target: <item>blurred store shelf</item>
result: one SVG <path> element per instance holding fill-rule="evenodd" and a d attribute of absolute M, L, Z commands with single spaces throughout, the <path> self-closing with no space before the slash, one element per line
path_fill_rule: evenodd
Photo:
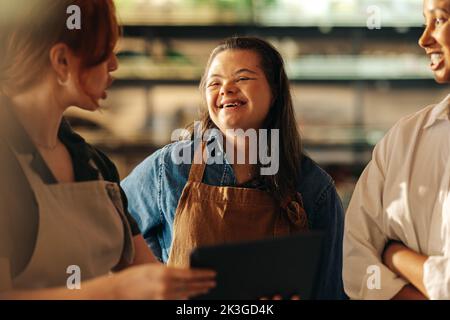
<path fill-rule="evenodd" d="M 400 27 L 421 26 L 423 20 L 421 15 L 422 5 L 422 0 L 398 0 L 394 1 L 386 0 L 357 1 L 351 0 L 249 0 L 116 0 L 122 23 L 126 25 L 146 25 L 150 26 L 163 25 L 206 25 L 225 24 L 233 25 L 237 24 L 248 25 L 277 26 L 299 26 L 304 27 L 319 26 L 324 28 L 329 27 L 365 27 L 379 18 L 381 25 L 385 27 Z"/>
<path fill-rule="evenodd" d="M 173 129 L 182 128 L 199 117 L 202 103 L 198 87 L 199 81 L 211 50 L 224 38 L 235 35 L 249 35 L 262 37 L 270 41 L 283 55 L 291 82 L 294 105 L 303 136 L 305 151 L 333 176 L 345 207 L 349 200 L 358 177 L 370 159 L 373 147 L 396 121 L 447 95 L 447 89 L 436 84 L 429 69 L 429 62 L 417 42 L 423 30 L 422 0 L 115 0 L 123 29 L 124 36 L 119 45 L 120 67 L 114 75 L 117 79 L 101 112 L 93 114 L 74 109 L 67 113 L 76 128 L 89 141 L 108 153 L 117 164 L 121 175 L 125 176 L 142 160 L 164 144 L 169 143 Z"/>
<path fill-rule="evenodd" d="M 290 81 L 315 80 L 399 80 L 432 79 L 433 75 L 429 69 L 427 57 L 421 57 L 409 54 L 403 54 L 392 56 L 351 56 L 347 55 L 323 56 L 312 55 L 299 57 L 294 60 L 285 62 Z M 190 63 L 157 63 L 150 58 L 135 58 L 121 59 L 119 70 L 115 73 L 115 77 L 123 82 L 127 80 L 147 80 L 156 82 L 163 81 L 173 81 L 198 82 L 202 75 L 204 66 Z"/>

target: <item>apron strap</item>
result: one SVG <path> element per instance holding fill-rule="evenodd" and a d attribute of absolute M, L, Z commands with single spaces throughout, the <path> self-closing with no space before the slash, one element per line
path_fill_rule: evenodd
<path fill-rule="evenodd" d="M 33 160 L 35 155 L 28 153 L 24 153 L 22 154 L 16 151 L 12 145 L 8 144 L 10 150 L 16 159 L 25 177 L 29 184 L 31 189 L 35 192 L 43 185 L 45 184 L 40 175 L 31 168 Z"/>
<path fill-rule="evenodd" d="M 203 179 L 204 173 L 206 167 L 206 163 L 203 160 L 203 154 L 205 147 L 206 146 L 204 142 L 202 142 L 201 146 L 197 147 L 194 153 L 193 163 L 192 163 L 189 175 L 188 181 L 191 182 L 196 182 L 201 183 Z"/>

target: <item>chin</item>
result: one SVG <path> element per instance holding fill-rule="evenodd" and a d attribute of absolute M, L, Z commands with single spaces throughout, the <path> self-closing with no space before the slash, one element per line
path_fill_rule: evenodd
<path fill-rule="evenodd" d="M 446 76 L 447 77 L 435 76 L 435 81 L 439 84 L 445 84 L 450 83 L 450 77 Z"/>
<path fill-rule="evenodd" d="M 440 84 L 445 84 L 450 83 L 450 70 L 446 69 L 448 68 L 444 68 L 434 73 L 434 77 L 436 82 Z"/>
<path fill-rule="evenodd" d="M 243 126 L 238 123 L 227 123 L 222 126 L 225 129 L 234 130 L 239 129 L 243 129 Z"/>

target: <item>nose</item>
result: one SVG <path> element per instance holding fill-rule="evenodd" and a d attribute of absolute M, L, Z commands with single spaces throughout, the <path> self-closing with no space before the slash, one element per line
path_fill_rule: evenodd
<path fill-rule="evenodd" d="M 112 54 L 108 63 L 108 68 L 109 72 L 113 72 L 117 70 L 118 68 L 118 59 L 115 53 L 112 53 Z"/>
<path fill-rule="evenodd" d="M 224 96 L 228 94 L 235 94 L 237 91 L 237 89 L 234 82 L 232 81 L 227 81 L 225 82 L 224 82 L 220 90 L 220 96 Z"/>
<path fill-rule="evenodd" d="M 426 27 L 423 33 L 419 39 L 418 43 L 423 49 L 427 49 L 428 48 L 435 43 L 435 40 L 432 34 L 432 30 L 428 27 Z"/>

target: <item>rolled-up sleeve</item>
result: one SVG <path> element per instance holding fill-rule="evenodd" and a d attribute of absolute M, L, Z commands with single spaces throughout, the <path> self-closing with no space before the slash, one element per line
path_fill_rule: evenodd
<path fill-rule="evenodd" d="M 448 300 L 450 297 L 450 260 L 448 257 L 440 256 L 430 256 L 426 261 L 424 265 L 423 282 L 426 290 L 430 299 L 435 300 Z"/>
<path fill-rule="evenodd" d="M 390 299 L 398 293 L 407 283 L 386 267 L 382 262 L 382 253 L 388 240 L 383 228 L 383 195 L 385 158 L 387 143 L 386 137 L 375 147 L 372 160 L 366 168 L 358 181 L 347 211 L 345 220 L 343 273 L 344 287 L 347 294 L 351 299 Z"/>
<path fill-rule="evenodd" d="M 331 183 L 319 197 L 319 201 L 314 211 L 319 220 L 315 224 L 314 229 L 320 229 L 325 230 L 325 235 L 323 243 L 323 249 L 319 281 L 317 295 L 318 300 L 329 299 L 338 300 L 347 298 L 343 290 L 342 273 L 342 250 L 344 215 L 342 205 L 333 183 Z"/>
<path fill-rule="evenodd" d="M 130 213 L 136 221 L 143 235 L 156 257 L 160 259 L 162 254 L 160 245 L 158 241 L 156 229 L 162 224 L 162 215 L 160 203 L 161 199 L 161 173 L 160 175 L 161 166 L 160 151 L 157 151 L 149 157 L 137 167 L 133 171 L 130 175 L 120 183 L 128 199 L 128 209 Z"/>

